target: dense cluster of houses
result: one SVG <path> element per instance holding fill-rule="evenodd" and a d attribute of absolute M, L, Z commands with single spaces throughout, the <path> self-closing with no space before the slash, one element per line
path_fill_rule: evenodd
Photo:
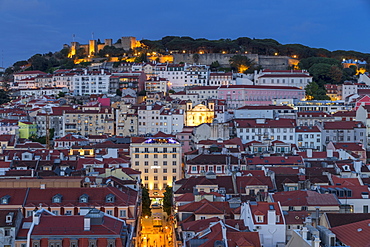
<path fill-rule="evenodd" d="M 171 186 L 173 190 L 174 237 L 178 246 L 243 246 L 264 247 L 287 246 L 364 246 L 368 239 L 370 166 L 368 162 L 370 107 L 370 97 L 366 92 L 370 80 L 364 74 L 358 83 L 342 85 L 339 90 L 329 86 L 331 96 L 343 99 L 339 101 L 306 101 L 303 88 L 313 80 L 307 71 L 288 70 L 284 71 L 263 70 L 248 78 L 234 73 L 211 72 L 207 65 L 123 63 L 117 68 L 58 70 L 51 74 L 35 71 L 27 71 L 15 74 L 12 88 L 19 96 L 0 107 L 0 232 L 0 243 L 4 246 L 30 247 L 95 246 L 132 246 L 140 243 L 141 187 L 148 188 L 151 198 L 160 202 L 166 187 Z M 146 95 L 139 95 L 145 89 Z"/>

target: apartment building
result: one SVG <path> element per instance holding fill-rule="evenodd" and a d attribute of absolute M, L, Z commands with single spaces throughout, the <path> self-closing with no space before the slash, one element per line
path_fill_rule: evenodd
<path fill-rule="evenodd" d="M 366 126 L 362 122 L 358 121 L 336 121 L 334 122 L 324 122 L 317 125 L 320 130 L 322 134 L 322 144 L 325 145 L 330 142 L 338 143 L 351 142 L 360 142 L 365 146 L 367 145 L 366 130 Z"/>
<path fill-rule="evenodd" d="M 286 86 L 297 87 L 303 89 L 311 82 L 313 77 L 309 75 L 308 71 L 304 70 L 272 70 L 266 69 L 259 72 L 255 74 L 254 81 L 255 79 L 255 85 L 276 86 Z"/>
<path fill-rule="evenodd" d="M 150 191 L 151 196 L 161 196 L 167 186 L 172 186 L 172 183 L 177 180 L 182 178 L 182 150 L 181 143 L 172 136 L 163 133 L 159 133 L 151 137 L 146 138 L 136 137 L 132 137 L 130 146 L 131 168 L 140 171 L 142 174 L 142 182 Z"/>
<path fill-rule="evenodd" d="M 72 84 L 74 95 L 82 95 L 99 94 L 103 94 L 108 93 L 109 87 L 109 79 L 111 75 L 110 73 L 103 71 L 105 70 L 97 71 L 88 71 L 86 70 L 84 74 L 80 75 L 74 75 L 73 78 Z"/>
<path fill-rule="evenodd" d="M 120 101 L 116 106 L 116 112 L 115 110 L 116 120 L 115 130 L 117 136 L 130 136 L 137 135 L 138 131 L 138 122 L 137 109 L 135 108 L 130 104 L 124 103 L 126 102 Z"/>
<path fill-rule="evenodd" d="M 165 106 L 155 104 L 153 105 L 143 105 L 139 107 L 138 112 L 138 134 L 154 134 L 160 131 L 169 134 L 174 134 L 178 132 L 181 132 L 184 124 L 184 111 L 181 109 L 173 109 L 165 108 Z"/>
<path fill-rule="evenodd" d="M 271 120 L 267 119 L 238 119 L 234 120 L 234 124 L 237 137 L 241 138 L 243 143 L 246 143 L 254 140 L 257 141 L 263 141 L 267 140 L 271 141 L 278 140 L 283 141 L 287 143 L 295 144 L 296 137 L 295 136 L 295 130 L 296 124 L 295 120 L 291 119 L 275 119 Z"/>
<path fill-rule="evenodd" d="M 79 109 L 67 110 L 63 111 L 63 127 L 62 136 L 69 134 L 79 134 L 83 136 L 102 134 L 114 135 L 114 109 L 110 107 L 91 106 L 89 107 L 85 106 Z"/>

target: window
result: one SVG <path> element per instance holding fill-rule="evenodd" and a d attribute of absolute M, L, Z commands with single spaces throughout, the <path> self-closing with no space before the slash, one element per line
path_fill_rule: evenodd
<path fill-rule="evenodd" d="M 139 161 L 135 161 L 135 166 L 139 166 Z"/>
<path fill-rule="evenodd" d="M 307 211 L 307 206 L 302 206 L 301 209 L 303 211 Z"/>
<path fill-rule="evenodd" d="M 55 210 L 52 210 L 52 213 L 56 215 L 59 215 L 59 211 Z"/>
<path fill-rule="evenodd" d="M 197 171 L 197 166 L 192 166 L 192 171 L 195 172 Z"/>
<path fill-rule="evenodd" d="M 158 176 L 154 176 L 154 179 L 155 181 L 158 180 Z"/>
<path fill-rule="evenodd" d="M 176 168 L 173 168 L 173 171 L 171 172 L 176 173 L 177 172 Z"/>
<path fill-rule="evenodd" d="M 167 166 L 167 161 L 163 161 L 163 166 Z"/>
<path fill-rule="evenodd" d="M 146 154 L 145 153 L 144 158 L 148 159 L 146 158 L 149 158 L 149 156 L 150 155 Z"/>
<path fill-rule="evenodd" d="M 53 196 L 52 201 L 54 203 L 61 203 L 62 199 L 62 196 L 60 194 L 56 194 L 58 195 Z"/>
<path fill-rule="evenodd" d="M 289 211 L 294 211 L 294 206 L 289 206 Z"/>
<path fill-rule="evenodd" d="M 176 148 L 172 148 L 172 152 L 177 152 L 177 149 Z"/>
<path fill-rule="evenodd" d="M 167 180 L 167 176 L 163 176 L 163 180 L 166 181 Z"/>
<path fill-rule="evenodd" d="M 135 154 L 135 158 L 139 158 L 139 154 Z"/>
<path fill-rule="evenodd" d="M 166 159 L 167 158 L 167 154 L 163 154 L 163 158 Z"/>
<path fill-rule="evenodd" d="M 88 195 L 84 194 L 80 196 L 79 201 L 81 203 L 87 203 L 88 201 Z"/>
<path fill-rule="evenodd" d="M 146 166 L 150 165 L 149 164 L 148 161 L 145 161 L 144 164 Z"/>
<path fill-rule="evenodd" d="M 110 194 L 106 196 L 106 202 L 109 203 L 114 203 L 115 199 L 115 196 L 112 194 Z"/>
<path fill-rule="evenodd" d="M 4 232 L 5 237 L 6 236 L 10 236 L 11 234 L 11 229 L 5 229 Z"/>
<path fill-rule="evenodd" d="M 176 166 L 177 164 L 176 160 L 175 162 L 174 160 L 172 163 L 173 166 Z"/>
<path fill-rule="evenodd" d="M 163 171 L 163 173 L 167 173 L 167 168 L 164 168 Z"/>
<path fill-rule="evenodd" d="M 256 222 L 260 223 L 263 222 L 263 217 L 264 219 L 263 215 L 256 215 Z"/>
<path fill-rule="evenodd" d="M 135 152 L 139 152 L 139 148 L 135 148 Z"/>
<path fill-rule="evenodd" d="M 7 195 L 1 198 L 1 204 L 9 204 L 10 197 L 11 196 Z"/>
<path fill-rule="evenodd" d="M 33 215 L 33 211 L 32 210 L 28 210 L 26 214 L 26 217 L 29 217 Z"/>
<path fill-rule="evenodd" d="M 154 173 L 158 173 L 158 169 L 154 169 L 153 171 Z"/>
<path fill-rule="evenodd" d="M 144 176 L 144 180 L 147 180 L 145 181 L 149 180 L 148 177 L 149 176 Z"/>
<path fill-rule="evenodd" d="M 148 173 L 148 169 L 144 169 L 144 173 Z"/>
<path fill-rule="evenodd" d="M 66 210 L 65 213 L 65 215 L 72 215 L 72 210 Z"/>
<path fill-rule="evenodd" d="M 120 217 L 125 217 L 123 218 L 127 217 L 126 214 L 126 210 L 120 210 Z"/>
<path fill-rule="evenodd" d="M 158 161 L 154 161 L 154 166 L 158 166 Z"/>
<path fill-rule="evenodd" d="M 154 158 L 158 158 L 158 154 L 154 154 Z"/>

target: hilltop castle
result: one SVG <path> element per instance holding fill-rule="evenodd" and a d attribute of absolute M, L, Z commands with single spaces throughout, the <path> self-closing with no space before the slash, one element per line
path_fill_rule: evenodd
<path fill-rule="evenodd" d="M 68 57 L 73 57 L 78 49 L 83 48 L 87 55 L 92 56 L 101 50 L 106 46 L 113 46 L 117 48 L 121 48 L 127 51 L 134 48 L 142 46 L 141 45 L 141 43 L 134 37 L 128 36 L 130 37 L 123 37 L 119 39 L 117 43 L 113 44 L 112 39 L 106 39 L 105 38 L 104 43 L 98 43 L 97 40 L 89 40 L 89 44 L 81 44 L 78 42 L 71 42 L 71 45 L 64 45 L 64 48 L 69 48 L 70 50 Z"/>

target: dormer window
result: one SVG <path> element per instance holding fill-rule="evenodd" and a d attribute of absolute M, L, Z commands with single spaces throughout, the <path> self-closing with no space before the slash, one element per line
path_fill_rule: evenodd
<path fill-rule="evenodd" d="M 52 202 L 55 203 L 61 203 L 62 201 L 62 195 L 58 194 L 57 193 L 54 197 L 53 195 Z"/>
<path fill-rule="evenodd" d="M 79 202 L 82 203 L 87 203 L 89 198 L 90 197 L 86 194 L 84 194 L 79 197 Z"/>
<path fill-rule="evenodd" d="M 262 215 L 256 215 L 256 222 L 258 223 L 262 223 L 263 221 L 264 216 Z"/>
<path fill-rule="evenodd" d="M 106 202 L 109 203 L 114 203 L 115 201 L 115 196 L 112 194 L 110 194 L 106 196 Z"/>
<path fill-rule="evenodd" d="M 1 204 L 9 204 L 10 198 L 10 197 L 11 196 L 7 195 L 1 198 Z"/>
<path fill-rule="evenodd" d="M 8 213 L 10 214 L 6 215 L 6 223 L 12 223 L 13 219 L 13 217 L 12 213 Z"/>

